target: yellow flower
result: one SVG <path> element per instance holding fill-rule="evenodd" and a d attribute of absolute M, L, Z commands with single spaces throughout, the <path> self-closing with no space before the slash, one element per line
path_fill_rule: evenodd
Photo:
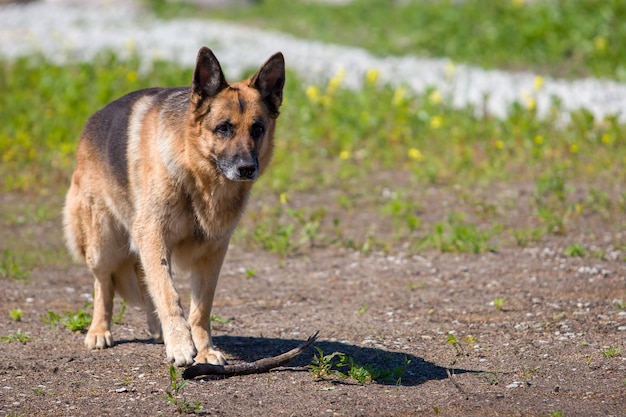
<path fill-rule="evenodd" d="M 342 160 L 346 160 L 350 158 L 351 154 L 349 151 L 345 150 L 344 150 L 340 152 L 339 157 Z"/>
<path fill-rule="evenodd" d="M 538 136 L 535 136 L 534 141 L 536 145 L 542 145 L 544 141 L 544 140 L 543 136 L 539 135 L 536 135 Z"/>
<path fill-rule="evenodd" d="M 611 135 L 607 133 L 606 133 L 602 135 L 601 139 L 602 143 L 606 144 L 607 146 L 612 140 Z"/>
<path fill-rule="evenodd" d="M 575 210 L 577 214 L 581 214 L 583 212 L 584 206 L 582 204 L 578 203 L 575 206 Z"/>
<path fill-rule="evenodd" d="M 534 111 L 536 107 L 536 101 L 534 97 L 529 93 L 525 90 L 524 89 L 521 93 L 521 98 L 522 102 L 526 107 L 529 111 Z"/>
<path fill-rule="evenodd" d="M 395 92 L 394 90 L 394 95 L 392 99 L 392 105 L 396 107 L 400 106 L 404 101 L 405 96 L 406 92 L 404 89 L 400 88 L 396 88 Z"/>
<path fill-rule="evenodd" d="M 525 0 L 511 0 L 512 5 L 515 7 L 521 7 L 525 4 Z"/>
<path fill-rule="evenodd" d="M 442 101 L 442 95 L 438 90 L 434 90 L 433 92 L 429 94 L 428 98 L 431 103 L 436 105 L 441 103 Z"/>
<path fill-rule="evenodd" d="M 456 67 L 453 61 L 447 61 L 445 67 L 445 74 L 446 78 L 451 78 L 455 75 L 456 71 Z"/>
<path fill-rule="evenodd" d="M 378 80 L 380 74 L 378 70 L 372 68 L 367 71 L 366 76 L 366 84 L 369 85 L 375 85 Z"/>
<path fill-rule="evenodd" d="M 321 98 L 321 94 L 319 88 L 315 86 L 309 86 L 306 90 L 306 94 L 310 102 L 315 103 L 315 104 L 320 102 Z"/>
<path fill-rule="evenodd" d="M 496 148 L 496 149 L 500 150 L 504 148 L 504 142 L 501 140 L 497 140 L 494 145 Z"/>
<path fill-rule="evenodd" d="M 533 81 L 533 87 L 535 91 L 540 91 L 544 84 L 544 78 L 541 76 L 536 76 Z"/>
<path fill-rule="evenodd" d="M 408 154 L 409 158 L 415 161 L 420 162 L 424 160 L 424 156 L 423 155 L 418 149 L 414 148 L 410 148 L 408 151 Z"/>
<path fill-rule="evenodd" d="M 594 46 L 597 51 L 602 52 L 606 51 L 606 50 L 608 46 L 607 39 L 602 36 L 596 36 L 593 41 L 594 42 Z"/>
<path fill-rule="evenodd" d="M 135 82 L 137 79 L 137 73 L 134 71 L 130 71 L 127 75 L 127 80 L 130 82 Z"/>
<path fill-rule="evenodd" d="M 574 143 L 570 145 L 569 149 L 572 154 L 575 154 L 579 152 L 579 148 L 578 144 Z"/>
<path fill-rule="evenodd" d="M 443 122 L 443 118 L 440 116 L 435 116 L 431 118 L 430 123 L 430 127 L 433 129 L 437 129 L 441 126 Z"/>
<path fill-rule="evenodd" d="M 345 78 L 346 74 L 346 72 L 344 68 L 340 68 L 336 74 L 330 79 L 328 85 L 327 90 L 329 94 L 334 94 L 337 90 Z"/>
<path fill-rule="evenodd" d="M 288 196 L 286 192 L 284 192 L 279 195 L 279 199 L 281 204 L 284 205 L 288 202 Z"/>

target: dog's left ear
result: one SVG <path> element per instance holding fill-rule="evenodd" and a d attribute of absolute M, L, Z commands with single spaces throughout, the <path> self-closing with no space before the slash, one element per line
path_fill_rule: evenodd
<path fill-rule="evenodd" d="M 217 59 L 211 50 L 206 47 L 202 47 L 198 53 L 193 79 L 191 97 L 192 101 L 198 106 L 204 99 L 213 97 L 228 85 L 223 74 L 221 67 Z"/>
<path fill-rule="evenodd" d="M 270 111 L 270 115 L 275 118 L 279 115 L 279 108 L 282 102 L 283 94 L 283 89 L 285 82 L 285 64 L 283 55 L 279 52 L 270 57 L 268 60 L 251 79 L 250 85 L 261 93 L 261 97 L 268 107 Z"/>

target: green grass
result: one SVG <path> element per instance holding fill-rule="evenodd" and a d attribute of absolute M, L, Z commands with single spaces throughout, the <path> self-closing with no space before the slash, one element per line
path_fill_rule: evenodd
<path fill-rule="evenodd" d="M 276 138 L 276 153 L 271 167 L 255 188 L 255 199 L 263 204 L 251 206 L 234 238 L 237 244 L 269 251 L 283 257 L 331 244 L 368 252 L 433 250 L 478 253 L 511 245 L 528 246 L 549 235 L 566 236 L 592 216 L 620 230 L 626 207 L 626 192 L 620 192 L 626 172 L 626 126 L 613 117 L 597 120 L 585 109 L 570 113 L 571 123 L 563 126 L 557 115 L 562 109 L 557 100 L 546 118 L 538 119 L 533 95 L 541 86 L 511 106 L 508 117 L 499 120 L 477 108 L 454 109 L 440 91 L 432 89 L 421 95 L 380 85 L 375 67 L 368 72 L 361 93 L 344 89 L 342 72 L 323 85 L 307 85 L 289 72 Z M 533 68 L 549 74 L 590 75 L 624 79 L 624 25 L 618 24 L 626 6 L 623 2 L 594 0 L 533 2 L 488 0 L 403 2 L 357 1 L 343 7 L 300 1 L 267 0 L 246 8 L 211 10 L 211 16 L 292 32 L 302 36 L 362 46 L 382 55 L 407 54 L 450 57 L 455 60 L 502 68 Z M 122 61 L 106 51 L 90 63 L 55 65 L 39 57 L 0 63 L 0 192 L 9 198 L 0 198 L 0 279 L 26 280 L 38 265 L 70 265 L 61 237 L 59 213 L 73 167 L 76 144 L 84 122 L 94 111 L 121 95 L 143 87 L 188 85 L 192 70 L 158 61 L 148 73 L 138 73 L 139 60 Z M 456 208 L 427 211 L 421 190 L 439 190 Z M 489 190 L 499 187 L 522 188 L 534 183 L 534 192 L 499 202 Z M 195 8 L 154 0 L 149 2 L 163 15 L 199 14 Z M 522 208 L 523 221 L 510 219 L 506 212 Z M 581 252 L 571 243 L 565 252 L 580 256 Z M 602 249 L 585 255 L 603 258 Z M 321 197 L 302 202 L 305 195 Z M 365 224 L 354 222 L 365 214 Z M 615 248 L 625 244 L 615 237 Z"/>
<path fill-rule="evenodd" d="M 21 343 L 25 343 L 31 340 L 30 336 L 21 332 L 21 330 L 18 330 L 18 331 L 8 336 L 4 336 L 0 337 L 0 341 L 1 340 L 7 343 L 17 342 Z"/>
<path fill-rule="evenodd" d="M 63 316 L 49 310 L 47 315 L 40 318 L 41 321 L 48 327 L 57 329 L 62 326 L 73 332 L 86 333 L 92 321 L 92 316 L 88 313 L 80 309 L 78 312 L 67 311 Z"/>
<path fill-rule="evenodd" d="M 212 18 L 237 21 L 249 25 L 286 32 L 301 37 L 362 47 L 382 56 L 411 54 L 429 57 L 448 57 L 457 62 L 466 62 L 492 68 L 518 69 L 532 69 L 546 74 L 571 77 L 592 76 L 626 80 L 626 66 L 623 61 L 626 50 L 626 26 L 622 24 L 626 9 L 626 3 L 618 0 L 540 1 L 509 0 L 417 1 L 358 0 L 339 6 L 309 1 L 267 0 L 256 2 L 250 7 L 232 7 L 207 11 L 163 0 L 147 0 L 162 17 L 205 15 Z"/>
<path fill-rule="evenodd" d="M 373 68 L 367 75 L 360 93 L 344 88 L 341 71 L 325 85 L 308 85 L 289 72 L 276 137 L 276 150 L 271 167 L 254 188 L 254 200 L 235 236 L 236 244 L 267 250 L 283 257 L 329 245 L 351 248 L 365 252 L 399 250 L 405 253 L 430 250 L 477 253 L 491 251 L 510 244 L 524 246 L 550 235 L 566 235 L 591 215 L 616 226 L 626 210 L 626 194 L 614 193 L 626 175 L 626 126 L 613 117 L 597 120 L 585 109 L 571 113 L 572 124 L 559 123 L 560 104 L 555 102 L 547 118 L 539 119 L 534 106 L 527 96 L 511 106 L 508 118 L 497 119 L 474 108 L 454 109 L 440 92 L 432 89 L 421 95 L 377 84 L 377 72 Z M 123 62 L 104 52 L 90 64 L 55 65 L 38 58 L 22 59 L 12 63 L 0 63 L 0 192 L 20 197 L 0 201 L 1 221 L 5 227 L 0 245 L 0 277 L 24 280 L 37 265 L 67 265 L 70 261 L 63 248 L 58 215 L 74 163 L 74 152 L 83 124 L 92 112 L 127 92 L 149 86 L 176 86 L 189 84 L 191 69 L 158 62 L 146 74 L 137 74 L 138 60 Z M 455 203 L 449 208 L 426 211 L 423 190 L 434 190 Z M 534 183 L 534 191 L 499 201 L 490 190 L 500 187 L 516 188 Z M 525 211 L 521 222 L 506 215 L 512 209 Z M 356 219 L 365 214 L 369 220 L 355 225 Z"/>

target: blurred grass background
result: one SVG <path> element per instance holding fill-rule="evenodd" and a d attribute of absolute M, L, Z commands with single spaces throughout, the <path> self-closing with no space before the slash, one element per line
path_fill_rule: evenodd
<path fill-rule="evenodd" d="M 374 250 L 410 253 L 428 248 L 444 251 L 482 252 L 504 246 L 523 246 L 555 236 L 566 237 L 565 245 L 580 245 L 579 236 L 606 242 L 606 247 L 576 252 L 603 258 L 608 250 L 624 246 L 626 142 L 625 126 L 614 116 L 600 120 L 584 109 L 570 114 L 571 122 L 565 125 L 556 117 L 562 110 L 556 100 L 547 118 L 537 118 L 534 96 L 544 85 L 541 75 L 535 81 L 535 90 L 510 107 L 508 118 L 498 119 L 475 108 L 453 109 L 445 95 L 433 88 L 421 95 L 380 84 L 375 67 L 367 73 L 362 92 L 345 89 L 341 70 L 325 85 L 307 85 L 290 71 L 276 137 L 276 154 L 271 168 L 255 188 L 255 197 L 235 237 L 236 243 L 256 247 L 286 256 L 321 246 L 338 245 L 368 252 Z M 162 16 L 207 16 L 293 33 L 303 37 L 364 47 L 380 55 L 448 56 L 457 61 L 514 70 L 529 69 L 548 75 L 605 77 L 623 81 L 624 27 L 620 22 L 626 5 L 618 1 L 410 1 L 404 2 L 354 1 L 344 5 L 275 0 L 256 2 L 250 7 L 206 10 L 151 0 L 150 5 Z M 192 70 L 160 61 L 147 74 L 138 74 L 139 58 L 123 61 L 105 51 L 94 62 L 57 65 L 38 57 L 0 62 L 0 210 L 4 233 L 0 245 L 0 276 L 19 276 L 38 265 L 68 264 L 61 240 L 59 214 L 73 166 L 75 147 L 84 122 L 97 109 L 125 93 L 145 87 L 188 85 Z M 614 231 L 609 238 L 593 234 L 598 225 Z"/>

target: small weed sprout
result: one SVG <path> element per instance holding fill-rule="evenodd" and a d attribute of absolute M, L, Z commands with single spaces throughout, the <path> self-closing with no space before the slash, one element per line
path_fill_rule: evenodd
<path fill-rule="evenodd" d="M 499 311 L 502 311 L 504 306 L 505 300 L 505 298 L 503 297 L 496 297 L 493 302 L 494 307 Z"/>
<path fill-rule="evenodd" d="M 18 309 L 14 309 L 9 312 L 9 316 L 12 320 L 17 322 L 21 321 L 22 318 L 24 313 L 23 312 L 21 309 L 17 308 Z"/>
<path fill-rule="evenodd" d="M 43 317 L 41 317 L 41 321 L 49 328 L 54 327 L 58 329 L 62 322 L 62 317 L 54 312 L 52 311 L 48 311 L 48 315 Z"/>
<path fill-rule="evenodd" d="M 446 343 L 454 347 L 454 348 L 456 352 L 457 356 L 463 356 L 465 353 L 463 348 L 459 340 L 454 333 L 448 333 L 446 339 Z"/>
<path fill-rule="evenodd" d="M 41 321 L 49 328 L 53 327 L 57 329 L 62 325 L 71 331 L 85 333 L 91 324 L 92 316 L 88 313 L 80 309 L 78 312 L 68 312 L 64 317 L 52 311 L 48 311 L 48 316 L 41 317 Z"/>
<path fill-rule="evenodd" d="M 616 357 L 621 355 L 622 351 L 622 349 L 612 345 L 602 350 L 602 355 L 607 358 L 611 358 Z"/>
<path fill-rule="evenodd" d="M 335 366 L 344 366 L 342 364 L 345 360 L 346 355 L 340 352 L 335 352 L 329 355 L 325 355 L 322 349 L 316 346 L 316 349 L 318 353 L 313 356 L 312 363 L 307 367 L 316 379 L 323 379 L 335 375 L 341 375 L 338 371 L 331 369 Z M 338 359 L 337 363 L 332 362 L 337 358 Z"/>
<path fill-rule="evenodd" d="M 188 382 L 187 380 L 179 381 L 182 371 L 177 371 L 173 365 L 170 365 L 169 371 L 170 379 L 170 383 L 168 389 L 166 389 L 166 395 L 164 398 L 169 405 L 176 407 L 177 413 L 194 414 L 199 414 L 204 412 L 203 408 L 198 399 L 193 403 L 186 401 L 182 393 Z"/>
<path fill-rule="evenodd" d="M 583 246 L 579 244 L 573 244 L 568 246 L 567 246 L 564 251 L 565 255 L 571 257 L 584 257 L 587 253 Z"/>
<path fill-rule="evenodd" d="M 13 334 L 8 336 L 4 336 L 0 338 L 3 341 L 7 343 L 17 342 L 21 343 L 25 343 L 31 340 L 30 336 L 26 334 L 21 332 L 21 330 L 19 330 Z"/>
<path fill-rule="evenodd" d="M 229 322 L 229 320 L 225 318 L 221 317 L 211 314 L 210 317 L 210 325 L 213 330 L 213 324 L 215 323 L 224 324 Z"/>
<path fill-rule="evenodd" d="M 90 314 L 81 310 L 77 312 L 71 312 L 65 317 L 63 321 L 66 328 L 73 332 L 85 333 L 88 329 L 91 324 L 92 318 Z"/>

